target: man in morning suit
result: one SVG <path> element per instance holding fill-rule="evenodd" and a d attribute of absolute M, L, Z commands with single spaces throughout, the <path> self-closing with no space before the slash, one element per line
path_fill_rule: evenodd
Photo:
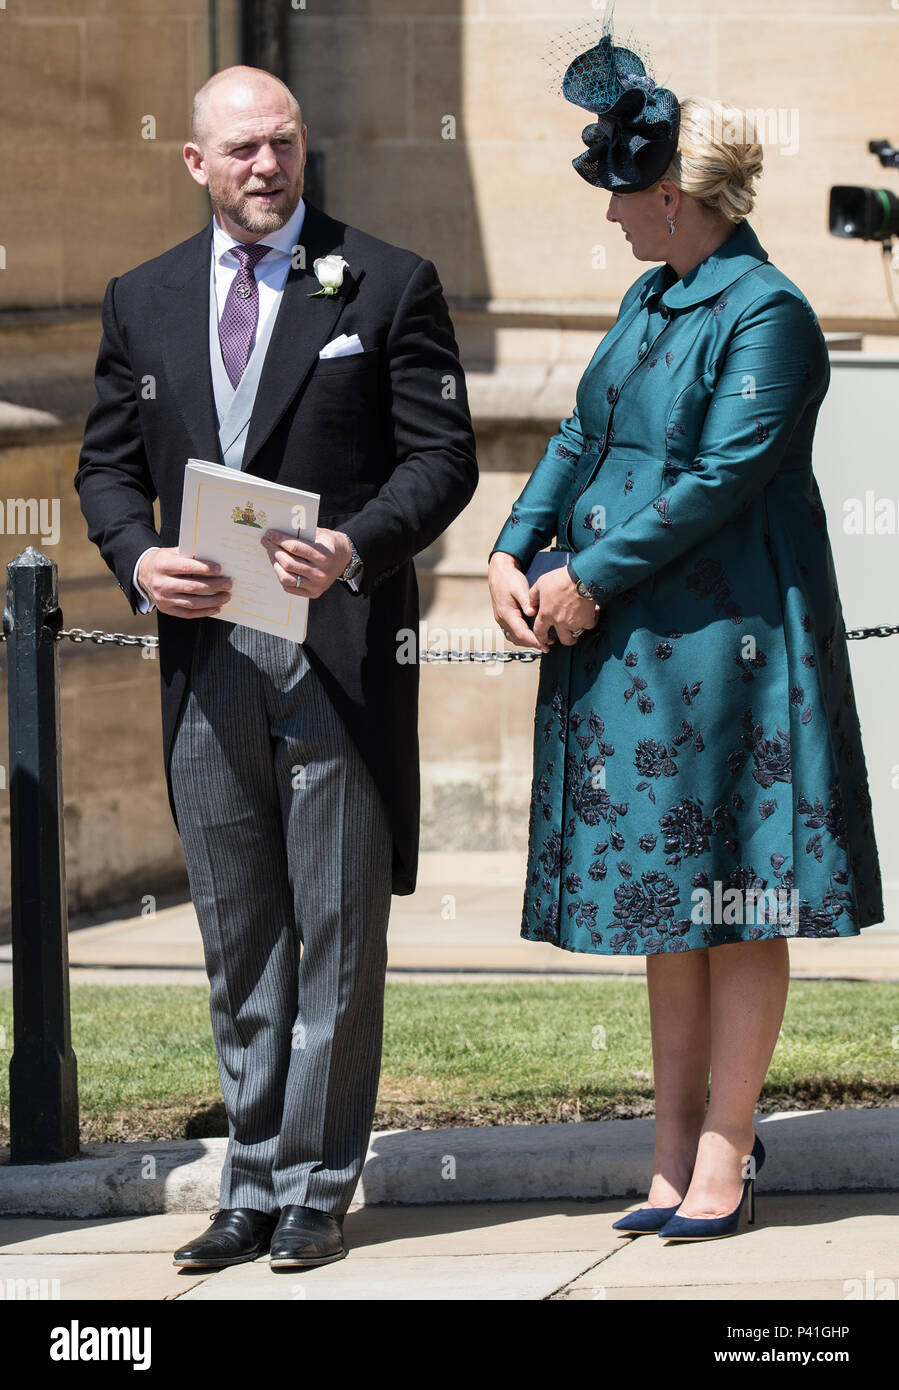
<path fill-rule="evenodd" d="M 218 1210 L 208 1230 L 174 1255 L 178 1266 L 227 1265 L 269 1252 L 272 1267 L 308 1267 L 345 1256 L 343 1221 L 365 1160 L 380 1073 L 387 921 L 391 894 L 415 889 L 419 822 L 418 666 L 396 660 L 402 630 L 418 632 L 418 593 L 412 557 L 435 540 L 469 502 L 478 481 L 463 371 L 435 265 L 333 219 L 302 199 L 307 133 L 297 101 L 279 79 L 241 66 L 214 75 L 196 95 L 185 160 L 192 177 L 208 189 L 214 218 L 198 235 L 108 283 L 95 389 L 75 482 L 89 533 L 136 612 L 157 609 L 165 767 L 171 808 L 181 838 L 210 981 L 210 1012 L 229 1131 Z M 227 620 L 230 579 L 213 564 L 177 554 L 184 468 L 195 456 L 321 495 L 319 524 L 312 544 L 280 532 L 260 536 L 281 586 L 310 598 L 307 640 L 302 645 Z"/>

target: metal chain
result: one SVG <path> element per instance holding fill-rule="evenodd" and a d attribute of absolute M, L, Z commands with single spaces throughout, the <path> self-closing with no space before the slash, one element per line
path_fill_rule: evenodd
<path fill-rule="evenodd" d="M 443 662 L 463 662 L 468 661 L 478 663 L 498 662 L 504 664 L 514 661 L 529 663 L 539 660 L 544 653 L 530 650 L 520 651 L 511 651 L 503 650 L 490 652 L 474 651 L 436 651 L 428 650 L 420 653 L 420 661 L 424 663 Z"/>
<path fill-rule="evenodd" d="M 158 647 L 159 643 L 158 637 L 148 635 L 137 635 L 121 633 L 110 633 L 99 630 L 88 630 L 81 628 L 61 629 L 55 634 L 56 640 L 67 638 L 72 641 L 78 643 L 89 641 L 99 645 L 106 643 L 112 643 L 121 646 L 133 646 Z"/>
<path fill-rule="evenodd" d="M 473 651 L 469 650 L 441 651 L 428 649 L 420 653 L 420 662 L 425 663 L 472 663 L 483 664 L 493 662 L 504 664 L 515 662 L 531 663 L 541 659 L 544 653 L 528 650 Z M 76 627 L 71 629 L 60 629 L 54 634 L 55 640 L 68 639 L 77 643 L 91 642 L 96 645 L 111 644 L 119 646 L 138 646 L 158 649 L 159 642 L 157 636 L 109 632 L 97 629 L 91 630 Z M 882 638 L 899 635 L 899 625 L 881 625 L 845 631 L 846 640 L 862 640 L 873 637 Z M 6 633 L 0 630 L 0 642 L 6 641 Z"/>
<path fill-rule="evenodd" d="M 847 640 L 859 640 L 871 637 L 885 637 L 899 634 L 899 625 L 895 626 L 881 625 L 877 627 L 855 629 L 847 631 L 845 635 Z"/>

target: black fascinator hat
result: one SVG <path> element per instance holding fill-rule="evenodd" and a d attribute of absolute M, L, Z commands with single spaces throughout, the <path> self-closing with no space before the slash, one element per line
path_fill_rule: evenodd
<path fill-rule="evenodd" d="M 592 185 L 620 193 L 641 192 L 663 176 L 677 149 L 680 115 L 679 101 L 672 91 L 655 83 L 649 69 L 648 56 L 641 44 L 641 53 L 613 42 L 609 15 L 598 42 L 569 61 L 559 89 L 568 101 L 596 114 L 596 120 L 581 132 L 587 151 L 572 161 L 577 172 Z"/>

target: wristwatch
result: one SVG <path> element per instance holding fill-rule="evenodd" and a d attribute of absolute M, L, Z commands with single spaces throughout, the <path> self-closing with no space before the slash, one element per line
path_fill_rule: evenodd
<path fill-rule="evenodd" d="M 363 562 L 357 551 L 353 541 L 344 533 L 340 533 L 348 540 L 351 550 L 351 557 L 344 571 L 339 577 L 344 582 L 359 578 L 363 568 Z"/>
<path fill-rule="evenodd" d="M 572 569 L 570 562 L 566 566 L 569 576 L 575 584 L 576 590 L 579 595 L 584 598 L 592 598 L 593 596 L 589 590 Z"/>

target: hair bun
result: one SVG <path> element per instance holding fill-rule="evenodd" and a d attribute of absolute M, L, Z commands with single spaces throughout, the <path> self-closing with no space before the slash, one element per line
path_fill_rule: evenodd
<path fill-rule="evenodd" d="M 681 101 L 678 146 L 666 175 L 675 185 L 702 205 L 736 223 L 748 217 L 753 209 L 756 197 L 755 182 L 763 170 L 763 150 L 754 125 L 747 111 L 716 99 L 693 97 Z"/>

